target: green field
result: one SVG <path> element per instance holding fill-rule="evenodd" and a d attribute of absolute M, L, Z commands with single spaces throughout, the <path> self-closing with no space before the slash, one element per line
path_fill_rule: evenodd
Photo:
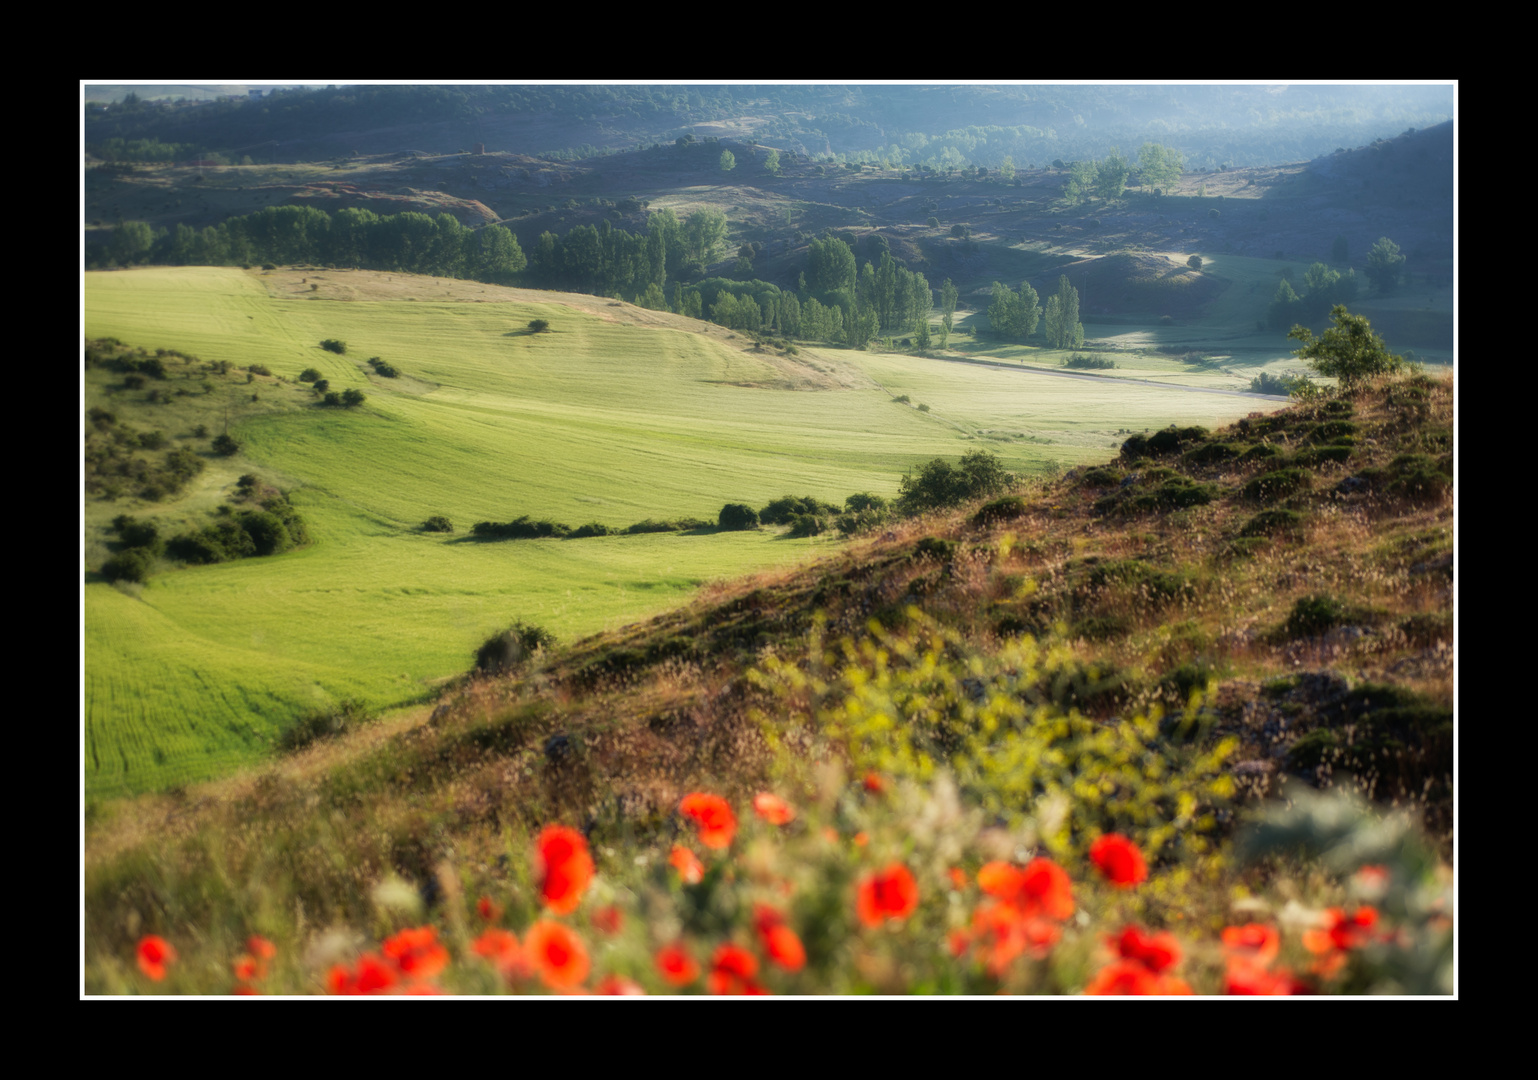
<path fill-rule="evenodd" d="M 357 386 L 370 396 L 360 411 L 320 410 L 297 387 L 264 379 L 260 402 L 237 409 L 232 427 L 243 455 L 212 464 L 186 496 L 164 504 L 90 498 L 84 505 L 88 569 L 99 565 L 107 521 L 120 512 L 184 522 L 190 507 L 211 508 L 246 470 L 289 489 L 315 540 L 308 548 L 276 557 L 162 572 L 143 587 L 114 588 L 88 572 L 84 590 L 84 780 L 91 796 L 156 789 L 214 776 L 268 753 L 272 738 L 297 711 L 357 696 L 380 708 L 421 700 L 468 666 L 483 639 L 517 619 L 539 623 L 567 640 L 676 606 L 705 582 L 814 557 L 837 541 L 787 539 L 776 533 L 680 534 L 480 543 L 465 535 L 473 522 L 522 516 L 623 527 L 646 518 L 713 517 L 726 501 L 761 506 L 781 493 L 810 494 L 835 503 L 860 490 L 895 496 L 901 474 L 915 463 L 984 447 L 1025 474 L 1110 458 L 1128 429 L 1229 421 L 1265 404 L 1264 400 L 878 354 L 804 349 L 797 361 L 763 359 L 722 335 L 627 323 L 630 307 L 567 307 L 560 296 L 474 286 L 478 302 L 397 299 L 340 301 L 281 293 L 259 271 L 172 267 L 85 275 L 85 335 L 269 368 L 290 380 L 313 365 L 339 390 Z M 788 389 L 787 367 L 803 360 L 806 385 L 821 379 L 834 389 Z M 382 356 L 406 376 L 392 381 L 366 374 L 368 356 Z M 455 535 L 420 533 L 420 522 L 437 513 L 454 520 Z M 317 348 L 325 337 L 348 341 L 346 357 Z M 420 296 L 444 296 L 443 283 L 421 278 Z M 550 319 L 552 333 L 525 333 L 534 317 Z M 892 402 L 902 393 L 931 411 Z M 125 410 L 136 392 L 116 393 Z"/>

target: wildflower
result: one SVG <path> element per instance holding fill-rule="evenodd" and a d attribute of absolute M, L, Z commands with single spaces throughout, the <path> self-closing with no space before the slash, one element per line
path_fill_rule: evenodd
<path fill-rule="evenodd" d="M 472 944 L 472 951 L 492 963 L 505 980 L 510 981 L 528 976 L 530 972 L 528 960 L 515 935 L 503 929 L 491 928 L 482 933 Z"/>
<path fill-rule="evenodd" d="M 1066 871 L 1049 859 L 1037 857 L 1022 870 L 1022 907 L 1029 913 L 1042 915 L 1060 921 L 1067 919 L 1073 915 L 1075 907 L 1071 892 L 1071 883 Z"/>
<path fill-rule="evenodd" d="M 677 870 L 684 884 L 697 884 L 702 880 L 704 868 L 697 856 L 689 849 L 680 845 L 674 845 L 669 858 L 669 864 Z"/>
<path fill-rule="evenodd" d="M 878 774 L 873 772 L 867 772 L 863 779 L 863 786 L 866 791 L 875 794 L 882 794 L 888 789 L 885 780 Z"/>
<path fill-rule="evenodd" d="M 964 891 L 968 886 L 968 879 L 965 871 L 958 867 L 949 868 L 948 875 L 953 890 L 958 891 Z"/>
<path fill-rule="evenodd" d="M 590 968 L 590 961 L 585 945 L 576 933 L 564 925 L 547 920 L 539 920 L 530 927 L 525 938 L 525 951 L 532 966 L 546 986 L 552 989 L 565 990 L 576 987 L 586 979 Z"/>
<path fill-rule="evenodd" d="M 351 970 L 341 965 L 333 966 L 328 974 L 327 983 L 329 992 L 335 995 L 370 995 L 383 993 L 393 988 L 399 980 L 399 969 L 372 952 L 359 958 L 356 968 Z"/>
<path fill-rule="evenodd" d="M 535 875 L 539 881 L 542 899 L 547 909 L 558 914 L 568 914 L 577 907 L 593 876 L 593 864 L 585 838 L 575 830 L 561 825 L 548 825 L 539 835 L 536 846 Z"/>
<path fill-rule="evenodd" d="M 624 916 L 622 910 L 613 904 L 600 908 L 593 912 L 591 918 L 592 925 L 601 932 L 611 935 L 618 934 L 624 926 Z"/>
<path fill-rule="evenodd" d="M 433 926 L 402 930 L 383 943 L 383 952 L 392 960 L 403 975 L 413 979 L 431 979 L 446 967 L 449 959 L 447 950 L 437 939 L 437 931 Z"/>
<path fill-rule="evenodd" d="M 248 954 L 242 954 L 233 961 L 232 966 L 234 978 L 240 983 L 247 983 L 255 981 L 261 977 L 258 959 Z"/>
<path fill-rule="evenodd" d="M 276 954 L 276 946 L 269 940 L 259 935 L 251 935 L 246 943 L 247 951 L 259 961 L 264 963 L 274 958 Z"/>
<path fill-rule="evenodd" d="M 1187 983 L 1169 972 L 1180 961 L 1181 951 L 1177 940 L 1168 932 L 1149 934 L 1135 926 L 1127 926 L 1118 936 L 1107 940 L 1120 956 L 1100 971 L 1085 989 L 1084 994 L 1096 996 L 1105 995 L 1189 995 L 1193 992 Z"/>
<path fill-rule="evenodd" d="M 786 802 L 773 794 L 765 792 L 755 796 L 753 803 L 754 811 L 758 816 L 772 825 L 781 826 L 789 823 L 795 819 L 795 810 Z"/>
<path fill-rule="evenodd" d="M 1291 996 L 1309 993 L 1309 987 L 1294 977 L 1288 969 L 1282 968 L 1272 972 L 1263 965 L 1247 960 L 1231 959 L 1227 968 L 1225 982 L 1226 993 L 1233 996 Z"/>
<path fill-rule="evenodd" d="M 862 848 L 867 846 L 870 838 L 868 832 L 861 830 L 856 833 L 851 839 L 855 846 Z"/>
<path fill-rule="evenodd" d="M 785 922 L 783 913 L 766 904 L 754 904 L 754 924 L 765 952 L 774 963 L 788 971 L 799 971 L 805 964 L 805 949 L 799 937 Z"/>
<path fill-rule="evenodd" d="M 710 993 L 715 995 L 754 994 L 763 993 L 762 988 L 753 983 L 752 978 L 757 972 L 758 962 L 751 953 L 737 945 L 727 943 L 719 946 L 712 957 L 711 970 L 707 978 L 707 986 Z"/>
<path fill-rule="evenodd" d="M 1280 943 L 1279 934 L 1276 928 L 1261 923 L 1250 923 L 1241 927 L 1227 926 L 1222 932 L 1222 944 L 1231 961 L 1243 961 L 1265 968 L 1278 956 Z"/>
<path fill-rule="evenodd" d="M 1122 957 L 1126 959 L 1138 961 L 1155 973 L 1161 973 L 1173 967 L 1181 959 L 1181 950 L 1175 937 L 1169 932 L 1146 934 L 1137 926 L 1129 926 L 1112 942 Z"/>
<path fill-rule="evenodd" d="M 500 920 L 504 910 L 501 905 L 496 904 L 488 896 L 481 896 L 477 902 L 476 909 L 479 916 L 485 923 L 494 923 Z"/>
<path fill-rule="evenodd" d="M 603 996 L 645 996 L 645 990 L 640 984 L 631 979 L 624 976 L 611 974 L 603 979 L 597 986 L 595 990 L 596 994 Z"/>
<path fill-rule="evenodd" d="M 1305 931 L 1303 940 L 1306 948 L 1317 954 L 1327 954 L 1333 951 L 1348 951 L 1367 943 L 1370 928 L 1376 924 L 1378 917 L 1377 909 L 1369 906 L 1358 907 L 1349 917 L 1342 908 L 1330 908 L 1324 912 L 1324 927 Z"/>
<path fill-rule="evenodd" d="M 137 949 L 137 962 L 140 969 L 148 978 L 157 982 L 164 979 L 168 966 L 177 960 L 176 950 L 168 941 L 157 935 L 147 935 L 138 942 Z"/>
<path fill-rule="evenodd" d="M 1102 969 L 1086 987 L 1083 993 L 1093 996 L 1168 996 L 1193 994 L 1190 986 L 1184 981 L 1175 976 L 1158 974 L 1136 960 L 1122 959 L 1113 962 Z"/>
<path fill-rule="evenodd" d="M 722 849 L 731 845 L 737 826 L 737 820 L 729 804 L 720 796 L 699 792 L 686 795 L 680 805 L 681 812 L 695 822 L 701 842 L 712 849 Z"/>
<path fill-rule="evenodd" d="M 1090 858 L 1101 872 L 1116 888 L 1131 888 L 1147 879 L 1147 867 L 1142 854 L 1133 842 L 1121 834 L 1107 833 L 1097 839 L 1090 848 Z"/>
<path fill-rule="evenodd" d="M 917 884 L 911 872 L 902 863 L 894 863 L 881 870 L 868 874 L 860 880 L 857 890 L 857 915 L 867 927 L 880 927 L 889 919 L 905 919 L 916 910 L 918 899 Z"/>
<path fill-rule="evenodd" d="M 674 944 L 659 949 L 654 958 L 656 966 L 663 979 L 672 986 L 680 988 L 693 983 L 699 976 L 700 970 L 698 965 L 682 945 Z"/>

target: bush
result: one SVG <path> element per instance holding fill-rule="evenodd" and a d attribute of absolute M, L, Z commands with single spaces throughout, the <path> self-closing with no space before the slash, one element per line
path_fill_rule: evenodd
<path fill-rule="evenodd" d="M 211 446 L 212 450 L 220 456 L 231 456 L 239 452 L 240 446 L 229 434 L 222 434 L 214 438 Z"/>
<path fill-rule="evenodd" d="M 719 513 L 717 527 L 723 531 L 737 531 L 755 529 L 759 527 L 759 518 L 757 512 L 752 508 L 744 504 L 726 504 Z"/>
<path fill-rule="evenodd" d="M 315 380 L 312 388 L 318 393 L 324 393 L 329 390 L 329 380 L 323 378 Z"/>
<path fill-rule="evenodd" d="M 888 505 L 888 500 L 878 495 L 862 492 L 847 497 L 845 501 L 845 512 L 859 512 L 869 510 L 885 510 Z"/>
<path fill-rule="evenodd" d="M 1296 601 L 1283 627 L 1283 632 L 1287 638 L 1313 637 L 1345 622 L 1348 614 L 1344 606 L 1332 597 L 1311 594 Z"/>
<path fill-rule="evenodd" d="M 110 558 L 102 565 L 101 573 L 110 581 L 127 581 L 141 583 L 148 579 L 156 558 L 151 551 L 145 548 L 135 547 L 125 550 Z"/>
<path fill-rule="evenodd" d="M 313 383 L 321 378 L 321 374 L 317 369 L 310 367 L 301 372 L 298 379 L 301 382 Z"/>
<path fill-rule="evenodd" d="M 593 522 L 578 527 L 569 534 L 569 538 L 582 538 L 611 535 L 619 531 L 601 523 Z"/>
<path fill-rule="evenodd" d="M 362 391 L 355 389 L 349 389 L 342 392 L 340 400 L 341 405 L 348 408 L 352 408 L 361 406 L 367 401 L 366 396 Z"/>
<path fill-rule="evenodd" d="M 980 508 L 972 518 L 973 524 L 980 525 L 1005 520 L 1010 520 L 1023 516 L 1028 506 L 1019 496 L 1006 496 L 987 503 Z"/>
<path fill-rule="evenodd" d="M 374 719 L 361 700 L 345 699 L 332 708 L 309 711 L 299 716 L 292 725 L 284 730 L 278 738 L 278 746 L 281 751 L 292 752 L 310 745 L 319 739 L 334 737 Z"/>
<path fill-rule="evenodd" d="M 271 377 L 272 373 L 270 369 L 264 365 L 254 364 L 247 367 L 248 374 Z"/>
<path fill-rule="evenodd" d="M 898 506 L 902 513 L 911 515 L 957 505 L 970 499 L 981 498 L 1000 494 L 1015 483 L 1015 476 L 1005 471 L 999 458 L 988 451 L 973 451 L 963 456 L 958 467 L 953 467 L 941 458 L 936 458 L 919 468 L 917 474 L 910 472 L 901 479 Z"/>
<path fill-rule="evenodd" d="M 1187 265 L 1193 269 L 1200 270 L 1204 264 L 1201 256 L 1193 254 L 1187 259 Z"/>
<path fill-rule="evenodd" d="M 1311 480 L 1308 473 L 1299 468 L 1289 468 L 1263 474 L 1252 479 L 1242 489 L 1243 496 L 1248 499 L 1260 502 L 1274 502 L 1284 498 L 1298 491 L 1305 490 L 1311 486 Z"/>
<path fill-rule="evenodd" d="M 325 339 L 320 342 L 320 347 L 328 351 L 341 355 L 346 353 L 347 349 L 346 343 L 340 340 L 334 339 Z"/>
<path fill-rule="evenodd" d="M 1335 305 L 1330 312 L 1333 326 L 1316 339 L 1309 328 L 1299 325 L 1293 327 L 1287 337 L 1300 341 L 1301 345 L 1294 353 L 1320 375 L 1338 378 L 1343 387 L 1348 387 L 1369 377 L 1396 371 L 1404 366 L 1403 357 L 1389 353 L 1381 337 L 1372 332 L 1368 320 L 1362 316 L 1350 314 L 1343 305 Z"/>
<path fill-rule="evenodd" d="M 820 535 L 827 530 L 828 524 L 826 519 L 815 514 L 807 513 L 793 515 L 790 521 L 789 537 L 802 538 Z"/>
<path fill-rule="evenodd" d="M 1240 532 L 1240 537 L 1253 537 L 1268 536 L 1279 533 L 1296 534 L 1300 532 L 1303 516 L 1298 512 L 1286 509 L 1270 509 L 1257 514 L 1244 525 Z"/>
<path fill-rule="evenodd" d="M 399 370 L 392 365 L 378 357 L 374 357 L 369 360 L 370 365 L 379 376 L 387 378 L 396 378 L 400 375 Z"/>
<path fill-rule="evenodd" d="M 566 524 L 548 521 L 531 521 L 526 514 L 509 523 L 479 522 L 472 526 L 472 534 L 478 538 L 496 540 L 512 539 L 563 538 L 571 533 L 571 528 Z"/>
<path fill-rule="evenodd" d="M 778 525 L 791 523 L 797 516 L 835 514 L 839 513 L 841 508 L 835 505 L 821 502 L 812 496 L 798 497 L 787 495 L 772 501 L 758 513 L 759 522 L 765 525 Z"/>
<path fill-rule="evenodd" d="M 495 673 L 513 669 L 520 665 L 533 653 L 554 648 L 557 642 L 556 637 L 548 631 L 536 625 L 516 622 L 506 630 L 487 639 L 476 653 L 475 671 L 486 673 Z"/>
<path fill-rule="evenodd" d="M 1063 362 L 1064 367 L 1072 369 L 1113 369 L 1117 366 L 1116 362 L 1108 358 L 1091 356 L 1075 353 Z"/>
<path fill-rule="evenodd" d="M 549 321 L 544 319 L 536 319 L 529 322 L 528 329 L 534 333 L 541 333 L 547 331 L 550 326 Z"/>
<path fill-rule="evenodd" d="M 425 520 L 420 528 L 424 531 L 429 532 L 452 533 L 454 529 L 450 520 L 446 516 L 436 515 Z"/>

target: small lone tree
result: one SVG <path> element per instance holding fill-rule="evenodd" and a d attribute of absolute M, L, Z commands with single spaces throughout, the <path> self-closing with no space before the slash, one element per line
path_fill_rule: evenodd
<path fill-rule="evenodd" d="M 536 319 L 529 322 L 528 329 L 534 333 L 539 333 L 547 331 L 550 325 L 547 319 Z"/>
<path fill-rule="evenodd" d="M 1203 265 L 1203 260 L 1200 255 L 1193 254 L 1187 259 L 1187 264 L 1191 269 L 1200 270 Z"/>
<path fill-rule="evenodd" d="M 1366 317 L 1350 314 L 1342 304 L 1332 307 L 1331 316 L 1334 326 L 1317 339 L 1308 327 L 1295 324 L 1288 336 L 1303 343 L 1293 354 L 1320 375 L 1337 378 L 1343 387 L 1349 387 L 1372 376 L 1394 372 L 1404 367 L 1403 357 L 1388 352 L 1381 337 L 1372 331 Z"/>
<path fill-rule="evenodd" d="M 1400 252 L 1399 246 L 1387 237 L 1382 237 L 1373 246 L 1367 255 L 1366 275 L 1380 294 L 1386 295 L 1391 294 L 1396 290 L 1407 259 Z"/>

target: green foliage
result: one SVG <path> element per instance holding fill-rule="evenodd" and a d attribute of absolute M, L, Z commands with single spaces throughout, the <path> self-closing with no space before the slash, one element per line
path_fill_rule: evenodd
<path fill-rule="evenodd" d="M 322 378 L 321 372 L 310 366 L 300 373 L 298 378 L 300 382 L 313 383 Z"/>
<path fill-rule="evenodd" d="M 1331 312 L 1333 326 L 1316 339 L 1311 330 L 1301 325 L 1293 327 L 1288 336 L 1302 343 L 1293 355 L 1305 361 L 1311 369 L 1323 376 L 1338 378 L 1343 387 L 1348 388 L 1368 378 L 1397 371 L 1404 366 L 1403 357 L 1389 353 L 1381 337 L 1373 332 L 1367 318 L 1350 314 L 1344 306 L 1336 305 Z"/>
<path fill-rule="evenodd" d="M 231 456 L 239 452 L 240 446 L 229 434 L 221 434 L 213 439 L 211 446 L 214 453 L 220 456 Z"/>
<path fill-rule="evenodd" d="M 1407 259 L 1400 252 L 1398 245 L 1388 238 L 1382 236 L 1369 251 L 1365 271 L 1369 280 L 1381 295 L 1389 295 L 1397 290 Z"/>
<path fill-rule="evenodd" d="M 347 347 L 345 342 L 337 339 L 326 339 L 320 342 L 320 347 L 328 351 L 341 355 L 346 353 Z"/>
<path fill-rule="evenodd" d="M 523 515 L 513 521 L 504 523 L 490 522 L 479 522 L 472 526 L 471 534 L 480 539 L 489 540 L 563 538 L 571 533 L 571 527 L 565 524 L 546 520 L 531 521 L 528 515 Z"/>
<path fill-rule="evenodd" d="M 355 388 L 343 391 L 341 395 L 340 402 L 343 407 L 350 408 L 354 408 L 362 406 L 367 400 L 366 395 L 361 391 Z"/>
<path fill-rule="evenodd" d="M 345 698 L 334 707 L 307 711 L 282 731 L 277 740 L 279 751 L 293 752 L 311 745 L 319 740 L 336 737 L 376 719 L 362 700 Z"/>
<path fill-rule="evenodd" d="M 1090 355 L 1075 353 L 1063 362 L 1064 367 L 1073 369 L 1103 370 L 1117 368 L 1117 362 L 1107 357 L 1098 357 Z"/>
<path fill-rule="evenodd" d="M 772 175 L 777 175 L 781 167 L 780 156 L 777 150 L 771 149 L 766 154 L 763 165 L 766 172 Z"/>
<path fill-rule="evenodd" d="M 899 511 L 908 516 L 943 509 L 970 500 L 999 494 L 1015 483 L 1016 477 L 1004 470 L 1001 460 L 991 452 L 978 450 L 964 455 L 956 467 L 941 458 L 933 459 L 915 472 L 910 470 L 900 481 Z"/>
<path fill-rule="evenodd" d="M 1058 349 L 1075 349 L 1083 346 L 1084 334 L 1079 314 L 1079 295 L 1066 275 L 1060 275 L 1057 294 L 1049 299 L 1043 317 L 1043 331 L 1049 346 Z"/>
<path fill-rule="evenodd" d="M 1117 148 L 1113 147 L 1107 158 L 1096 165 L 1095 192 L 1103 199 L 1113 199 L 1120 198 L 1124 192 L 1127 180 L 1131 173 L 1131 169 L 1127 160 Z"/>
<path fill-rule="evenodd" d="M 378 357 L 374 357 L 368 361 L 378 375 L 385 378 L 398 378 L 400 373 L 397 368 Z"/>
<path fill-rule="evenodd" d="M 544 319 L 533 319 L 528 324 L 528 329 L 533 333 L 542 333 L 548 330 L 550 326 L 549 321 Z"/>
<path fill-rule="evenodd" d="M 759 514 L 751 507 L 744 504 L 725 504 L 719 513 L 717 527 L 722 531 L 739 531 L 759 528 Z"/>
<path fill-rule="evenodd" d="M 767 525 L 781 525 L 791 523 L 794 518 L 801 515 L 818 515 L 839 514 L 841 508 L 835 505 L 822 502 L 811 496 L 798 497 L 786 495 L 772 501 L 758 513 L 758 522 Z"/>
<path fill-rule="evenodd" d="M 147 580 L 153 570 L 155 555 L 150 550 L 140 547 L 130 547 L 103 562 L 101 573 L 110 581 L 125 581 L 141 583 Z"/>
<path fill-rule="evenodd" d="M 1289 468 L 1270 472 L 1254 477 L 1245 484 L 1242 490 L 1243 496 L 1247 499 L 1260 502 L 1276 502 L 1300 491 L 1308 489 L 1312 482 L 1308 473 L 1302 469 Z"/>
<path fill-rule="evenodd" d="M 1199 271 L 1203 265 L 1203 260 L 1200 255 L 1194 254 L 1188 258 L 1187 263 L 1188 267 Z"/>
<path fill-rule="evenodd" d="M 734 155 L 729 151 L 723 150 L 719 159 L 719 167 L 724 172 L 728 172 L 734 169 L 736 165 L 736 160 Z"/>
<path fill-rule="evenodd" d="M 424 532 L 431 532 L 452 533 L 454 529 L 450 519 L 441 515 L 435 515 L 425 520 L 421 527 Z"/>
<path fill-rule="evenodd" d="M 1157 192 L 1172 192 L 1179 182 L 1183 171 L 1183 157 L 1180 150 L 1146 141 L 1139 150 L 1137 174 L 1143 189 Z"/>
<path fill-rule="evenodd" d="M 1023 515 L 1027 508 L 1026 502 L 1018 496 L 1005 496 L 984 504 L 972 517 L 973 524 L 980 525 L 1015 519 Z"/>
<path fill-rule="evenodd" d="M 543 627 L 518 621 L 507 629 L 487 639 L 477 651 L 475 659 L 475 671 L 491 674 L 516 669 L 535 653 L 552 649 L 557 645 L 557 638 Z"/>
<path fill-rule="evenodd" d="M 1038 295 L 1028 282 L 1023 282 L 1018 295 L 1003 283 L 995 282 L 992 289 L 992 299 L 988 311 L 989 321 L 995 333 L 1010 340 L 1023 340 L 1034 334 L 1041 315 Z"/>

